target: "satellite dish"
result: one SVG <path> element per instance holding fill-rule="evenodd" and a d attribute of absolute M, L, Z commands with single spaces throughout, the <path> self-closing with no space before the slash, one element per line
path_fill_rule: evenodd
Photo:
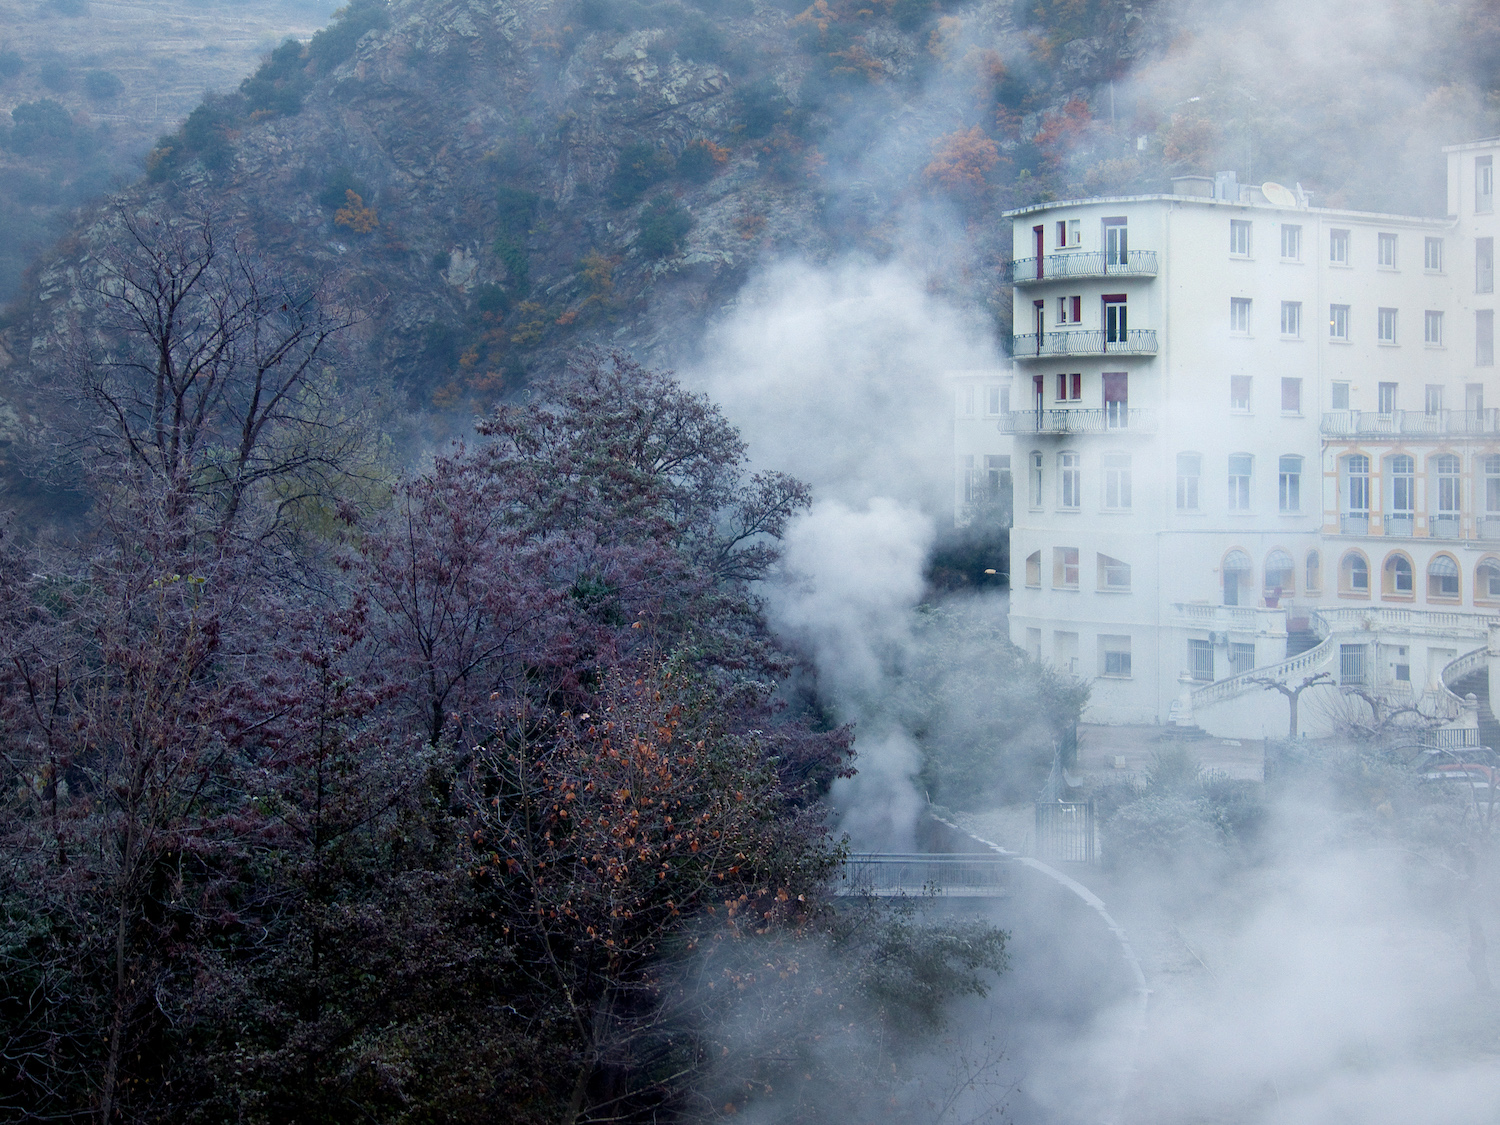
<path fill-rule="evenodd" d="M 1279 183 L 1267 181 L 1261 185 L 1261 190 L 1267 201 L 1275 206 L 1291 208 L 1296 206 L 1296 197 L 1292 191 Z"/>

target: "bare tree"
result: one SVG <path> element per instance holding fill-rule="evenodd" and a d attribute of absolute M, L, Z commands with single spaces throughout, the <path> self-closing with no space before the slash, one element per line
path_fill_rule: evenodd
<path fill-rule="evenodd" d="M 331 367 L 335 337 L 354 322 L 353 315 L 332 309 L 323 286 L 261 261 L 242 237 L 224 234 L 212 213 L 177 219 L 161 211 L 131 211 L 123 206 L 116 212 L 121 235 L 106 252 L 96 282 L 88 293 L 94 319 L 88 344 L 74 351 L 74 377 L 93 409 L 75 445 L 90 472 L 128 478 L 129 493 L 158 507 L 164 526 L 180 536 L 271 535 L 308 501 L 335 493 L 338 482 L 369 464 L 364 430 L 347 395 L 341 394 Z M 260 519 L 244 519 L 251 498 L 266 502 Z"/>
<path fill-rule="evenodd" d="M 1295 739 L 1298 735 L 1298 716 L 1300 695 L 1309 688 L 1324 683 L 1330 684 L 1334 682 L 1333 676 L 1325 671 L 1305 677 L 1300 684 L 1295 686 L 1270 677 L 1252 677 L 1245 682 L 1259 685 L 1268 690 L 1276 690 L 1289 700 L 1289 738 Z"/>

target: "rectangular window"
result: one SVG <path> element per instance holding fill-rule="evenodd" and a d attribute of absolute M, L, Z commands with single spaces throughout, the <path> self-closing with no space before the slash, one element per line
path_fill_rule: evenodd
<path fill-rule="evenodd" d="M 1120 678 L 1128 678 L 1131 674 L 1131 638 L 1127 635 L 1099 635 L 1098 640 L 1100 655 L 1100 674 L 1105 677 Z"/>
<path fill-rule="evenodd" d="M 1349 265 L 1350 230 L 1345 229 L 1330 229 L 1329 260 L 1331 264 L 1345 266 Z"/>
<path fill-rule="evenodd" d="M 1377 400 L 1378 412 L 1382 414 L 1393 414 L 1397 408 L 1397 400 L 1398 384 L 1393 382 L 1383 382 L 1378 384 L 1377 393 Z"/>
<path fill-rule="evenodd" d="M 1058 297 L 1058 312 L 1057 321 L 1058 325 L 1077 324 L 1081 322 L 1081 295 Z"/>
<path fill-rule="evenodd" d="M 1482 156 L 1475 159 L 1475 213 L 1489 213 L 1493 211 L 1493 158 L 1489 156 Z"/>
<path fill-rule="evenodd" d="M 1475 292 L 1479 294 L 1494 293 L 1494 237 L 1485 237 L 1475 239 L 1475 259 L 1476 265 Z"/>
<path fill-rule="evenodd" d="M 1302 380 L 1298 378 L 1283 377 L 1281 381 L 1281 409 L 1283 413 L 1292 414 L 1301 414 L 1301 392 Z"/>
<path fill-rule="evenodd" d="M 1104 338 L 1105 344 L 1116 343 L 1125 344 L 1128 340 L 1126 298 L 1122 295 L 1105 295 L 1103 299 Z"/>
<path fill-rule="evenodd" d="M 1345 514 L 1361 518 L 1368 517 L 1370 496 L 1369 458 L 1361 453 L 1344 458 L 1344 467 L 1347 481 Z"/>
<path fill-rule="evenodd" d="M 1476 320 L 1476 366 L 1494 366 L 1494 310 L 1476 310 L 1475 316 Z"/>
<path fill-rule="evenodd" d="M 1382 308 L 1377 309 L 1377 342 L 1384 344 L 1395 344 L 1397 340 L 1397 310 L 1393 308 Z"/>
<path fill-rule="evenodd" d="M 1443 269 L 1443 238 L 1429 236 L 1424 239 L 1424 269 L 1429 272 L 1440 273 Z"/>
<path fill-rule="evenodd" d="M 1081 246 L 1081 220 L 1066 220 L 1056 222 L 1057 248 L 1068 248 Z"/>
<path fill-rule="evenodd" d="M 963 488 L 964 503 L 973 503 L 976 499 L 976 482 L 975 459 L 974 455 L 964 455 L 962 462 Z"/>
<path fill-rule="evenodd" d="M 1249 413 L 1251 406 L 1251 376 L 1236 375 L 1230 377 L 1230 408 L 1232 412 Z"/>
<path fill-rule="evenodd" d="M 1054 587 L 1069 589 L 1077 589 L 1079 584 L 1079 552 L 1077 548 L 1065 547 L 1056 547 L 1053 552 L 1054 556 Z"/>
<path fill-rule="evenodd" d="M 985 388 L 986 414 L 993 416 L 1001 414 L 1001 386 L 989 386 Z"/>
<path fill-rule="evenodd" d="M 1255 647 L 1253 643 L 1244 643 L 1236 642 L 1229 645 L 1229 675 L 1239 675 L 1251 672 L 1255 666 Z"/>
<path fill-rule="evenodd" d="M 1103 458 L 1104 482 L 1104 508 L 1111 510 L 1123 510 L 1131 508 L 1131 459 L 1129 454 L 1105 454 Z"/>
<path fill-rule="evenodd" d="M 1427 310 L 1424 313 L 1424 343 L 1429 346 L 1440 347 L 1443 343 L 1443 311 Z"/>
<path fill-rule="evenodd" d="M 971 385 L 963 387 L 961 399 L 961 411 L 963 415 L 972 416 L 975 412 L 975 388 Z"/>
<path fill-rule="evenodd" d="M 1427 416 L 1436 416 L 1441 414 L 1443 406 L 1443 387 L 1439 385 L 1426 385 L 1424 393 L 1424 410 Z"/>
<path fill-rule="evenodd" d="M 1366 684 L 1366 654 L 1367 646 L 1362 644 L 1341 644 L 1340 649 L 1340 684 L 1358 686 Z"/>
<path fill-rule="evenodd" d="M 1058 454 L 1059 476 L 1059 507 L 1067 509 L 1078 509 L 1081 504 L 1081 457 L 1079 453 L 1066 451 Z"/>
<path fill-rule="evenodd" d="M 1436 456 L 1431 463 L 1437 476 L 1438 494 L 1438 515 L 1452 518 L 1457 517 L 1460 510 L 1460 475 L 1461 463 L 1458 456 L 1450 454 Z"/>
<path fill-rule="evenodd" d="M 1068 374 L 1060 373 L 1057 376 L 1057 401 L 1061 403 L 1081 401 L 1081 373 Z"/>
<path fill-rule="evenodd" d="M 1281 306 L 1281 334 L 1286 337 L 1301 337 L 1301 328 L 1302 302 L 1282 301 Z"/>
<path fill-rule="evenodd" d="M 1300 479 L 1302 471 L 1303 458 L 1295 455 L 1284 455 L 1279 458 L 1279 508 L 1282 513 L 1294 513 L 1300 511 Z"/>
<path fill-rule="evenodd" d="M 1229 455 L 1228 464 L 1228 507 L 1230 511 L 1244 512 L 1250 510 L 1251 482 L 1253 458 L 1249 453 L 1238 453 Z"/>
<path fill-rule="evenodd" d="M 1245 298 L 1230 298 L 1230 332 L 1237 334 L 1246 334 L 1250 333 L 1251 315 L 1251 299 Z"/>
<path fill-rule="evenodd" d="M 1250 221 L 1244 220 L 1230 220 L 1230 240 L 1229 251 L 1232 256 L 1248 257 L 1252 252 L 1251 233 L 1252 225 Z"/>
<path fill-rule="evenodd" d="M 1339 341 L 1348 341 L 1350 330 L 1350 306 L 1334 304 L 1330 306 L 1329 323 L 1329 335 L 1331 339 Z"/>
<path fill-rule="evenodd" d="M 1492 455 L 1485 456 L 1483 461 L 1485 496 L 1485 515 L 1490 518 L 1500 518 L 1500 455 Z"/>
<path fill-rule="evenodd" d="M 1302 229 L 1301 225 L 1282 224 L 1281 229 L 1281 259 L 1289 261 L 1300 261 Z"/>
<path fill-rule="evenodd" d="M 1122 561 L 1099 553 L 1097 557 L 1099 589 L 1116 591 L 1129 589 L 1131 584 L 1130 566 Z"/>
<path fill-rule="evenodd" d="M 1106 427 L 1110 430 L 1128 428 L 1129 422 L 1128 391 L 1128 372 L 1104 372 L 1101 377 Z"/>
<path fill-rule="evenodd" d="M 982 483 L 985 499 L 992 503 L 1002 504 L 1006 513 L 1010 510 L 1012 499 L 1011 461 L 1009 455 L 984 455 L 984 478 Z"/>
<path fill-rule="evenodd" d="M 1333 382 L 1330 389 L 1330 409 L 1342 411 L 1349 409 L 1349 382 Z"/>
<path fill-rule="evenodd" d="M 1030 454 L 1030 473 L 1029 504 L 1032 509 L 1041 509 L 1043 505 L 1043 454 L 1037 450 Z"/>
<path fill-rule="evenodd" d="M 1206 683 L 1214 680 L 1214 653 L 1211 641 L 1193 639 L 1188 641 L 1189 672 L 1193 681 Z"/>
<path fill-rule="evenodd" d="M 1034 661 L 1041 661 L 1041 628 L 1028 628 L 1026 638 L 1027 654 Z"/>
<path fill-rule="evenodd" d="M 1465 409 L 1471 415 L 1478 416 L 1484 411 L 1484 387 L 1482 383 L 1468 383 L 1466 387 L 1466 394 Z"/>
<path fill-rule="evenodd" d="M 1106 268 L 1118 266 L 1122 267 L 1128 265 L 1128 248 L 1127 219 L 1120 217 L 1103 219 Z"/>
<path fill-rule="evenodd" d="M 1201 455 L 1194 453 L 1180 453 L 1177 457 L 1177 473 L 1176 506 L 1179 511 L 1197 511 L 1199 507 L 1199 485 L 1201 474 Z"/>
<path fill-rule="evenodd" d="M 1393 233 L 1378 233 L 1377 238 L 1377 265 L 1382 268 L 1388 268 L 1393 269 L 1397 267 L 1397 235 Z"/>

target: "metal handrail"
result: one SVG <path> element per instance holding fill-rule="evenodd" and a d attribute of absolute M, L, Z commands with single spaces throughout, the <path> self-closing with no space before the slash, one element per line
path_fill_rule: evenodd
<path fill-rule="evenodd" d="M 1151 329 L 1132 329 L 1116 334 L 1116 339 L 1108 339 L 1104 329 L 1094 329 L 1022 334 L 1013 336 L 1012 356 L 1018 360 L 1056 356 L 1121 355 L 1155 355 L 1158 350 L 1156 331 Z"/>
<path fill-rule="evenodd" d="M 1322 435 L 1331 436 L 1472 435 L 1500 435 L 1500 408 L 1487 408 L 1477 411 L 1444 409 L 1432 412 L 1422 411 L 1398 410 L 1383 413 L 1357 410 L 1331 411 L 1323 413 L 1320 428 Z"/>
<path fill-rule="evenodd" d="M 1152 432 L 1155 428 L 1154 414 L 1144 409 L 1130 408 L 1113 409 L 1105 408 L 1082 408 L 1078 409 L 1049 409 L 1026 411 L 1013 411 L 1000 415 L 999 428 L 1002 433 L 1018 434 L 1031 432 L 1057 434 L 1097 434 L 1131 432 Z"/>
<path fill-rule="evenodd" d="M 1110 261 L 1106 251 L 1079 251 L 1016 259 L 1009 266 L 1009 279 L 1013 284 L 1022 285 L 1053 280 L 1119 276 L 1124 277 L 1155 277 L 1158 271 L 1157 252 L 1146 250 L 1128 250 L 1124 262 Z"/>
<path fill-rule="evenodd" d="M 881 896 L 939 894 L 963 896 L 1000 897 L 1009 888 L 1011 860 L 1004 856 L 966 853 L 856 853 L 848 856 L 838 877 L 836 894 Z"/>

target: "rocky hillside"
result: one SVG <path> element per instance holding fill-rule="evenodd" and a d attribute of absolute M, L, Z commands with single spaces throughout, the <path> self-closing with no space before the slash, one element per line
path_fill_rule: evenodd
<path fill-rule="evenodd" d="M 149 154 L 145 180 L 80 216 L 69 237 L 35 263 L 0 332 L 0 445 L 14 467 L 59 401 L 53 371 L 102 248 L 119 235 L 116 207 L 207 213 L 272 257 L 325 279 L 359 321 L 348 337 L 360 374 L 391 381 L 408 417 L 461 419 L 559 365 L 581 343 L 618 345 L 653 363 L 680 361 L 758 266 L 786 256 L 900 258 L 956 304 L 989 313 L 1000 340 L 1009 332 L 1007 207 L 1061 195 L 1163 189 L 1172 173 L 1236 166 L 1246 177 L 1300 179 L 1332 202 L 1417 206 L 1421 200 L 1383 200 L 1374 168 L 1445 131 L 1471 131 L 1493 76 L 1499 30 L 1476 4 L 1448 4 L 1444 35 L 1470 34 L 1465 76 L 1429 66 L 1382 96 L 1354 57 L 1325 80 L 1370 93 L 1337 106 L 1348 135 L 1371 143 L 1325 146 L 1326 120 L 1268 105 L 1300 80 L 1303 105 L 1319 105 L 1316 70 L 1269 71 L 1231 51 L 1260 25 L 1204 21 L 1196 38 L 1148 0 L 871 0 L 793 0 L 785 7 L 759 0 L 356 0 L 308 42 L 286 42 L 235 90 L 208 98 Z M 1375 145 L 1371 117 L 1400 124 L 1400 144 Z"/>
<path fill-rule="evenodd" d="M 26 265 L 57 237 L 57 219 L 114 183 L 138 179 L 142 157 L 158 136 L 175 130 L 208 90 L 235 88 L 266 52 L 288 36 L 309 37 L 327 21 L 336 3 L 313 0 L 0 0 L 0 303 L 15 297 Z"/>
<path fill-rule="evenodd" d="M 731 299 L 748 273 L 772 256 L 913 252 L 941 286 L 1006 316 L 1002 285 L 1007 236 L 996 209 L 1056 185 L 1068 146 L 1091 122 L 1086 94 L 1127 63 L 1147 37 L 1141 12 L 1127 2 L 1101 7 L 1095 35 L 1040 36 L 1004 2 L 947 11 L 919 0 L 859 5 L 847 0 L 786 9 L 744 0 L 689 6 L 679 2 L 400 0 L 390 6 L 359 0 L 309 43 L 282 46 L 236 92 L 209 98 L 149 156 L 147 180 L 123 195 L 126 204 L 212 209 L 267 250 L 334 279 L 363 314 L 358 330 L 362 359 L 392 378 L 416 407 L 467 411 L 517 387 L 585 340 L 622 345 L 648 358 L 669 358 L 695 334 L 693 325 Z M 89 248 L 113 236 L 109 204 L 82 218 L 72 237 L 34 267 L 26 294 L 10 311 L 3 339 L 11 440 L 23 440 L 27 415 L 43 408 L 23 393 L 62 332 L 62 312 L 88 272 Z"/>

